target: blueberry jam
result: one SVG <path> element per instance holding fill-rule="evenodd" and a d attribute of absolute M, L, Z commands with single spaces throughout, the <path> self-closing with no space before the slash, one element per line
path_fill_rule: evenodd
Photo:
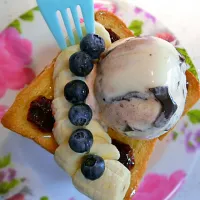
<path fill-rule="evenodd" d="M 111 40 L 112 44 L 113 43 L 118 40 L 120 39 L 120 37 L 110 29 L 106 29 L 109 33 Z"/>
<path fill-rule="evenodd" d="M 53 115 L 52 116 L 52 111 L 51 106 L 52 100 L 48 99 L 47 98 L 43 96 L 39 96 L 37 99 L 31 102 L 30 107 L 28 113 L 27 120 L 32 123 L 36 125 L 41 131 L 46 132 L 51 132 L 53 128 L 53 126 L 55 121 Z"/>
<path fill-rule="evenodd" d="M 120 162 L 126 167 L 130 170 L 133 169 L 133 168 L 135 164 L 133 153 L 133 151 L 131 147 L 129 145 L 116 140 L 112 140 L 112 144 L 115 145 L 118 150 L 119 150 L 120 154 L 119 162 Z"/>

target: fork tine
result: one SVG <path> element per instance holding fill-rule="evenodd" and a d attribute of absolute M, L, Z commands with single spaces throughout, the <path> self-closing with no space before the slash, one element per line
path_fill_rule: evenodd
<path fill-rule="evenodd" d="M 79 17 L 77 13 L 76 7 L 71 7 L 71 11 L 75 25 L 76 29 L 77 32 L 80 40 L 83 38 L 82 30 L 80 25 L 80 21 Z"/>
<path fill-rule="evenodd" d="M 53 35 L 57 42 L 59 46 L 63 51 L 67 46 L 65 39 L 65 38 L 62 31 L 59 23 L 58 16 L 57 17 L 56 12 L 52 12 L 54 11 L 50 9 L 49 10 L 44 7 L 43 5 L 43 1 L 39 0 L 37 0 L 38 6 L 40 7 L 41 13 Z"/>
<path fill-rule="evenodd" d="M 71 26 L 69 18 L 66 10 L 62 10 L 60 11 L 65 25 L 68 35 L 71 45 L 75 45 L 75 40 L 73 32 Z"/>
<path fill-rule="evenodd" d="M 87 0 L 87 3 L 84 4 L 83 2 L 81 5 L 80 4 L 82 12 L 86 28 L 87 33 L 94 33 L 95 31 L 94 16 L 94 5 L 93 0 Z M 87 9 L 90 8 L 92 9 Z"/>

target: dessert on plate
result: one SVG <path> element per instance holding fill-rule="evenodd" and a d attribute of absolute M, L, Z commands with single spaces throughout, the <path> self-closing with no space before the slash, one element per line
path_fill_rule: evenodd
<path fill-rule="evenodd" d="M 2 124 L 7 128 L 23 136 L 33 140 L 54 155 L 56 161 L 72 178 L 73 184 L 78 190 L 94 200 L 104 200 L 108 199 L 119 200 L 129 200 L 135 192 L 142 178 L 155 145 L 158 139 L 162 139 L 176 124 L 179 120 L 199 99 L 199 82 L 189 70 L 183 56 L 179 54 L 173 45 L 161 39 L 152 36 L 140 37 L 134 37 L 134 35 L 118 17 L 106 11 L 99 11 L 95 13 L 96 24 L 96 34 L 86 34 L 84 26 L 82 27 L 85 37 L 75 45 L 69 47 L 58 55 L 30 85 L 19 93 L 15 101 L 2 120 Z"/>

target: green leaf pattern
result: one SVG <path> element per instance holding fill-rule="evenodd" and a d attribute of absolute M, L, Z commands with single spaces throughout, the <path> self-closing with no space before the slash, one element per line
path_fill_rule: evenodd
<path fill-rule="evenodd" d="M 173 140 L 176 141 L 179 135 L 179 133 L 175 131 L 173 133 Z"/>
<path fill-rule="evenodd" d="M 0 159 L 0 169 L 3 168 L 4 168 L 10 165 L 11 163 L 11 154 L 9 154 L 1 158 Z"/>
<path fill-rule="evenodd" d="M 29 11 L 24 14 L 20 16 L 21 19 L 26 21 L 30 21 L 30 22 L 34 20 L 34 15 L 33 10 L 31 10 Z"/>
<path fill-rule="evenodd" d="M 186 63 L 190 66 L 189 70 L 198 80 L 198 74 L 196 69 L 193 63 L 186 50 L 187 49 L 181 48 L 176 48 L 179 53 L 183 56 L 185 57 L 185 59 Z"/>
<path fill-rule="evenodd" d="M 50 199 L 46 196 L 44 196 L 39 199 L 41 200 L 48 200 Z"/>
<path fill-rule="evenodd" d="M 139 20 L 133 20 L 129 26 L 128 28 L 133 31 L 134 31 L 134 35 L 136 36 L 140 36 L 142 33 L 142 27 L 144 23 L 143 21 Z"/>
<path fill-rule="evenodd" d="M 8 25 L 8 27 L 12 27 L 16 29 L 19 33 L 22 33 L 20 21 L 18 19 L 12 22 L 12 23 Z"/>
<path fill-rule="evenodd" d="M 32 9 L 35 11 L 39 11 L 40 10 L 38 6 Z"/>
<path fill-rule="evenodd" d="M 200 123 L 200 110 L 192 110 L 190 111 L 189 111 L 187 115 L 188 115 L 189 119 L 192 124 L 196 124 Z"/>
<path fill-rule="evenodd" d="M 17 186 L 21 183 L 21 180 L 19 179 L 13 179 L 12 181 L 8 182 L 7 181 L 3 182 L 0 183 L 0 195 L 4 195 Z"/>
<path fill-rule="evenodd" d="M 9 181 L 3 178 L 3 179 L 0 180 L 0 200 L 2 195 L 2 197 L 14 189 L 26 180 L 26 178 L 14 178 L 11 180 L 9 180 Z M 9 170 L 13 168 L 14 171 L 14 165 L 11 160 L 11 155 L 9 152 L 9 154 L 0 158 L 0 172 L 3 174 L 7 173 Z M 27 185 L 25 185 L 23 189 L 17 192 L 22 193 L 25 195 L 32 195 L 32 193 L 31 191 Z M 39 199 L 41 200 L 48 200 L 50 199 L 46 196 L 44 196 Z"/>
<path fill-rule="evenodd" d="M 39 11 L 39 9 L 40 8 L 36 7 L 32 9 L 20 16 L 20 19 L 26 21 L 32 22 L 34 19 L 34 11 Z M 19 33 L 22 33 L 21 24 L 19 19 L 17 19 L 15 20 L 7 26 L 9 27 L 13 27 L 17 30 L 18 30 Z"/>

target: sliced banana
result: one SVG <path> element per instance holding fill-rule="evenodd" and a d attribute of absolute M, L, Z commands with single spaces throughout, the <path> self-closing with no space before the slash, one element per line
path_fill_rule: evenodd
<path fill-rule="evenodd" d="M 63 51 L 60 54 L 57 58 L 55 64 L 53 78 L 54 80 L 63 69 L 69 69 L 69 59 L 71 56 L 73 54 L 79 51 L 80 49 L 79 45 L 73 45 L 75 46 L 71 46 L 67 48 Z"/>
<path fill-rule="evenodd" d="M 85 78 L 81 77 L 77 77 L 73 75 L 69 69 L 63 69 L 58 75 L 55 79 L 54 84 L 56 89 L 54 91 L 54 98 L 56 98 L 62 96 L 64 93 L 64 88 L 66 84 L 73 80 L 81 80 L 85 82 Z"/>
<path fill-rule="evenodd" d="M 118 150 L 114 145 L 110 144 L 106 144 L 98 143 L 98 141 L 95 141 L 95 142 L 92 147 L 90 151 L 90 153 L 95 154 L 100 156 L 106 160 L 118 160 L 120 157 L 120 155 Z"/>
<path fill-rule="evenodd" d="M 72 106 L 71 103 L 69 103 L 65 98 L 63 94 L 61 97 L 55 98 L 52 102 L 52 109 L 55 120 L 58 121 L 62 120 L 67 118 L 69 110 L 71 107 Z"/>
<path fill-rule="evenodd" d="M 83 77 L 77 77 L 72 74 L 70 70 L 66 68 L 61 71 L 60 72 L 55 79 L 54 83 L 55 87 L 54 94 L 54 98 L 56 98 L 62 96 L 63 96 L 64 92 L 64 88 L 66 84 L 73 80 L 81 80 L 85 82 L 86 79 Z"/>
<path fill-rule="evenodd" d="M 69 145 L 68 140 L 67 138 L 56 150 L 54 157 L 56 161 L 59 165 L 62 168 L 68 173 L 71 175 L 73 175 L 81 166 L 83 159 L 84 155 L 85 155 L 88 153 L 92 154 L 96 154 L 100 156 L 104 159 L 109 159 L 118 160 L 120 156 L 118 151 L 114 145 L 106 143 L 108 142 L 104 140 L 103 139 L 98 137 L 94 137 L 94 141 L 92 147 L 89 152 L 83 153 L 77 153 L 72 150 Z"/>
<path fill-rule="evenodd" d="M 56 150 L 54 156 L 54 158 L 60 167 L 66 171 L 70 176 L 74 175 L 77 170 L 78 169 L 79 169 L 82 163 L 83 159 L 83 158 L 86 153 L 77 153 L 73 151 L 70 147 L 68 143 L 68 140 L 67 140 L 61 144 Z"/>
<path fill-rule="evenodd" d="M 64 96 L 64 88 L 67 83 L 75 79 L 77 79 L 85 81 L 85 78 L 76 77 L 76 76 L 72 74 L 69 68 L 69 59 L 71 55 L 80 50 L 79 40 L 76 31 L 74 33 L 77 45 L 72 46 L 61 52 L 57 59 L 55 64 L 53 77 L 54 81 L 54 99 L 52 103 L 52 109 L 56 122 L 53 131 L 54 136 L 59 146 L 56 150 L 54 157 L 59 166 L 65 170 L 68 174 L 72 176 L 75 187 L 92 199 L 97 200 L 121 200 L 123 199 L 130 184 L 130 177 L 131 175 L 128 169 L 121 164 L 118 160 L 121 155 L 115 146 L 111 144 L 111 139 L 97 120 L 93 120 L 85 127 L 76 127 L 69 121 L 68 116 L 69 109 L 71 108 L 72 104 L 67 101 Z M 85 178 L 80 169 L 85 155 L 89 153 L 98 155 L 105 160 L 105 170 L 102 176 L 98 179 L 94 181 L 91 181 Z M 89 152 L 79 153 L 74 152 L 70 147 L 68 141 L 73 131 L 79 128 L 85 128 L 91 131 L 94 139 L 93 144 Z M 95 22 L 96 33 L 104 39 L 106 47 L 107 49 L 111 44 L 110 35 L 101 24 Z M 86 30 L 84 24 L 82 25 L 83 35 L 86 35 Z"/>
<path fill-rule="evenodd" d="M 108 135 L 97 121 L 93 120 L 92 120 L 88 126 L 84 127 L 77 127 L 72 124 L 71 123 L 68 118 L 69 117 L 67 117 L 62 120 L 57 121 L 56 124 L 53 129 L 53 133 L 56 140 L 59 145 L 71 136 L 72 132 L 79 128 L 85 128 L 89 130 L 90 130 L 94 137 L 98 137 L 104 139 L 102 140 L 107 142 L 105 143 L 111 143 L 111 139 L 109 135 Z M 57 113 L 56 111 L 55 116 L 60 115 L 58 116 L 62 116 L 63 114 L 61 110 L 59 108 L 59 112 L 57 109 Z M 66 109 L 67 111 L 67 108 Z"/>
<path fill-rule="evenodd" d="M 131 176 L 130 175 L 130 171 L 124 166 L 119 162 L 114 160 L 105 160 L 105 170 L 102 176 L 98 179 L 94 181 L 89 180 L 85 178 L 80 169 L 78 170 L 72 178 L 73 183 L 76 188 L 90 198 L 96 200 L 123 200 L 128 189 L 129 188 Z"/>
<path fill-rule="evenodd" d="M 55 87 L 54 94 L 54 98 L 56 98 L 64 95 L 64 88 L 67 83 L 73 80 L 74 75 L 73 75 L 69 69 L 66 68 L 62 70 L 55 79 L 54 82 L 54 89 Z"/>
<path fill-rule="evenodd" d="M 67 116 L 64 120 L 61 120 L 57 122 L 56 123 L 53 129 L 53 133 L 56 141 L 59 145 L 63 143 L 66 140 L 68 140 L 72 133 L 74 131 L 80 127 L 77 127 L 72 124 L 71 123 L 68 118 Z"/>
<path fill-rule="evenodd" d="M 111 143 L 111 139 L 109 135 L 107 134 L 99 123 L 98 121 L 94 120 L 93 120 L 88 124 L 90 125 L 86 126 L 86 129 L 90 130 L 94 136 L 95 137 L 97 136 L 105 139 L 105 141 L 106 139 L 108 143 Z"/>
<path fill-rule="evenodd" d="M 98 144 L 107 144 L 111 144 L 107 142 L 109 141 L 105 140 L 105 138 L 96 136 L 95 139 L 95 143 L 98 142 Z"/>

